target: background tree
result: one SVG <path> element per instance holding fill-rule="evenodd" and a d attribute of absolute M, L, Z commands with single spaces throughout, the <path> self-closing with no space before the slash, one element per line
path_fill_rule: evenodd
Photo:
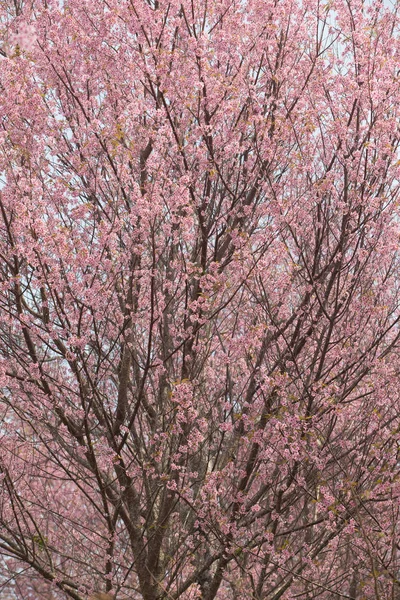
<path fill-rule="evenodd" d="M 1 0 L 2 40 L 0 63 L 0 422 L 0 571 L 4 598 L 85 598 L 96 593 L 131 600 L 391 599 L 400 598 L 399 572 L 400 314 L 399 6 L 359 0 L 309 1 L 285 0 Z"/>

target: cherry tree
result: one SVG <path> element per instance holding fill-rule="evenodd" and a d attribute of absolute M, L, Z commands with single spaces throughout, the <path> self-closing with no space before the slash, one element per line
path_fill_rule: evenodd
<path fill-rule="evenodd" d="M 45 599 L 189 600 L 400 599 L 399 509 L 400 489 L 400 155 L 399 150 L 400 78 L 399 4 L 357 0 L 4 0 L 0 1 L 0 527 L 0 580 L 2 598 Z"/>

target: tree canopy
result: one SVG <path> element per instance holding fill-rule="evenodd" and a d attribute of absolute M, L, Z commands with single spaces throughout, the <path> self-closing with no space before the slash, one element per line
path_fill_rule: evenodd
<path fill-rule="evenodd" d="M 399 3 L 352 0 L 0 0 L 0 586 L 13 599 L 219 600 L 338 599 L 394 600 L 399 597 L 400 306 Z"/>

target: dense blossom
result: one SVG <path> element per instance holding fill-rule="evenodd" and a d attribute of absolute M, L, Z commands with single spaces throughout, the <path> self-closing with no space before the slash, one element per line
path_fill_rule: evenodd
<path fill-rule="evenodd" d="M 40 599 L 196 600 L 392 599 L 399 598 L 400 398 L 400 155 L 399 151 L 400 73 L 399 8 L 397 2 L 350 0 L 4 0 L 0 1 L 0 581 L 2 598 Z"/>

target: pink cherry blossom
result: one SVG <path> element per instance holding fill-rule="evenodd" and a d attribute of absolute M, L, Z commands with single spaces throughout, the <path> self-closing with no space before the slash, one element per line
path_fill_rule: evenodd
<path fill-rule="evenodd" d="M 393 600 L 399 596 L 400 402 L 400 155 L 399 150 L 400 4 L 374 1 L 226 0 L 5 0 L 0 5 L 0 406 L 0 596 L 14 600 L 291 600 L 296 598 Z"/>

